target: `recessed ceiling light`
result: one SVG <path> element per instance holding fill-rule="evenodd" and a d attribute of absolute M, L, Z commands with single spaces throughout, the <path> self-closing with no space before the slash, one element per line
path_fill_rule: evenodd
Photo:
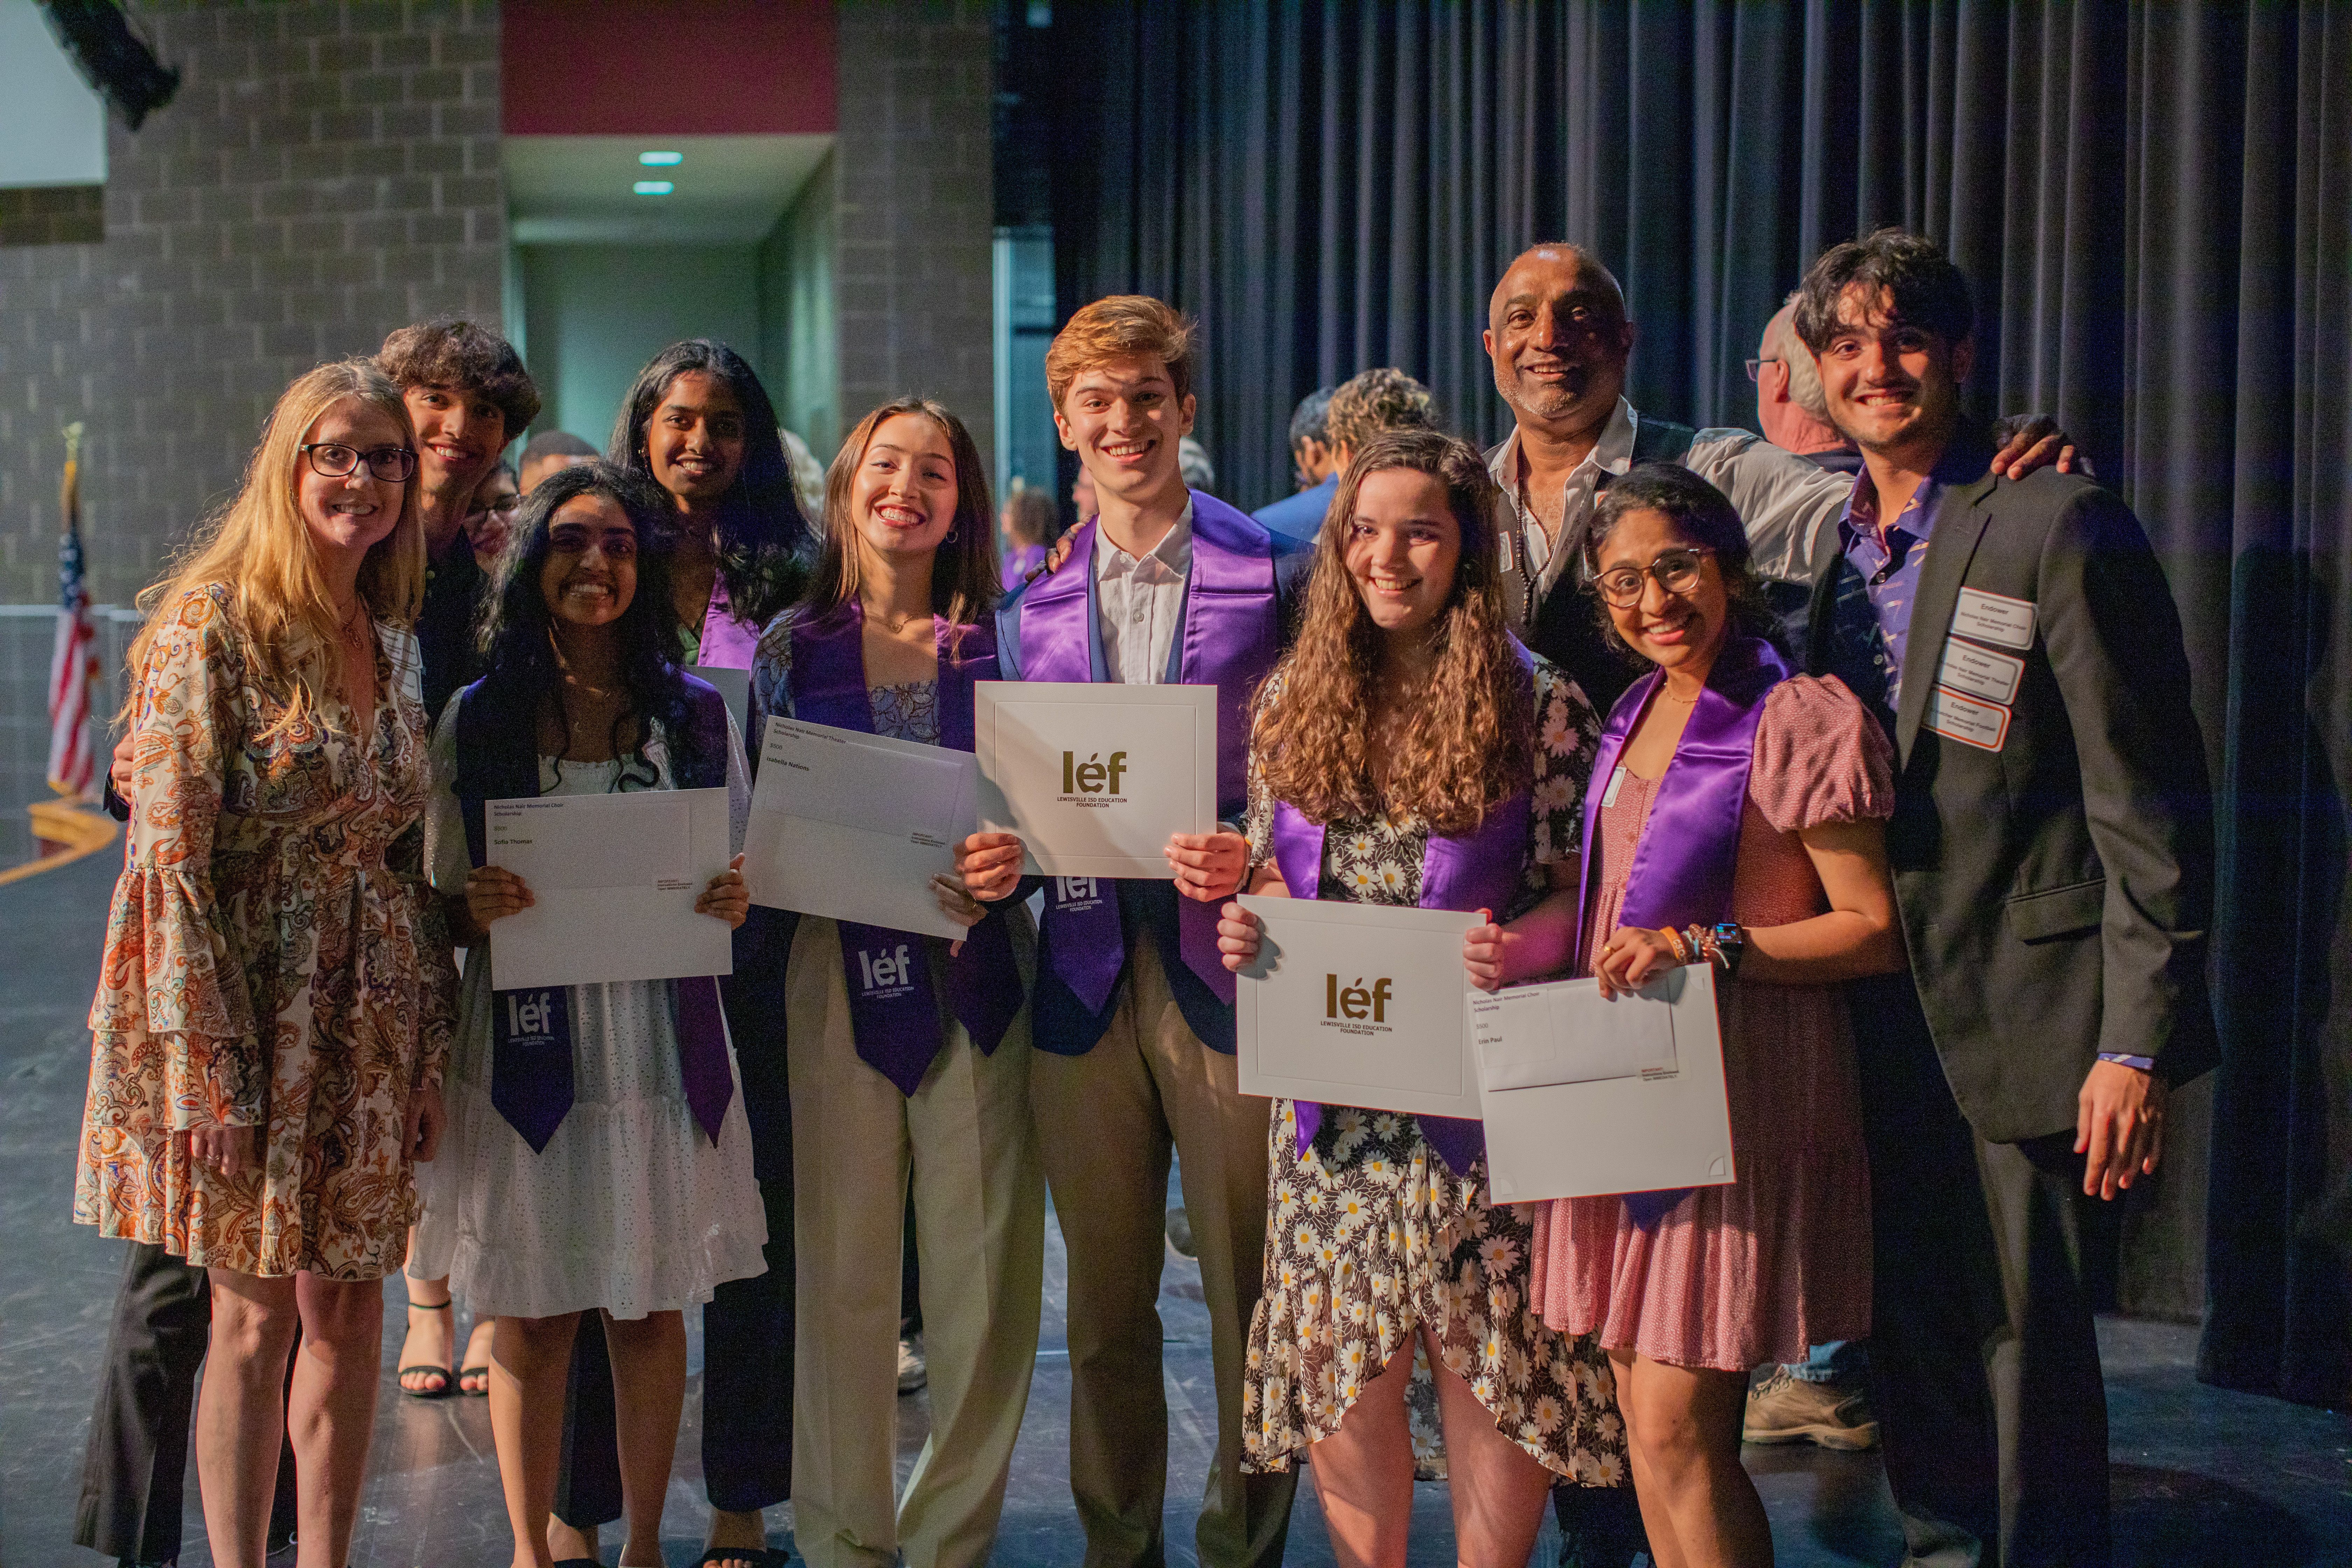
<path fill-rule="evenodd" d="M 639 153 L 639 162 L 643 166 L 674 166 L 682 163 L 682 153 L 675 151 L 649 151 Z"/>
<path fill-rule="evenodd" d="M 634 193 L 642 195 L 666 195 L 673 193 L 675 187 L 672 182 L 665 180 L 641 180 L 634 183 Z"/>

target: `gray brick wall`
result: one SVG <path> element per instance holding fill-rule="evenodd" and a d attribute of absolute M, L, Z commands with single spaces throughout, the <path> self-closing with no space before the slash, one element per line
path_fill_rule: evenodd
<path fill-rule="evenodd" d="M 73 244 L 58 231 L 73 215 L 41 214 L 49 232 L 36 232 L 22 193 L 12 209 L 26 220 L 0 233 L 0 603 L 53 600 L 62 424 L 85 421 L 84 515 L 94 598 L 122 603 L 155 575 L 173 543 L 211 506 L 234 490 L 269 405 L 291 378 L 326 358 L 373 351 L 393 326 L 443 310 L 499 321 L 505 237 L 499 150 L 497 0 L 144 0 L 140 8 L 163 58 L 184 72 L 178 97 L 133 135 L 111 121 L 101 232 L 83 215 Z"/>
<path fill-rule="evenodd" d="M 984 0 L 861 0 L 839 6 L 839 101 L 844 107 L 836 150 L 838 188 L 836 273 L 841 427 L 845 432 L 871 407 L 900 393 L 920 393 L 943 401 L 963 419 L 984 456 L 993 452 L 992 80 L 991 9 Z"/>

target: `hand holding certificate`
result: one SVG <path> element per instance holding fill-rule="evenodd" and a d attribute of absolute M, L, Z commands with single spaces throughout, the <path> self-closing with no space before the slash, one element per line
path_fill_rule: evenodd
<path fill-rule="evenodd" d="M 489 926 L 493 984 L 501 990 L 732 973 L 731 926 L 741 920 L 741 879 L 730 867 L 727 790 L 718 788 L 491 800 L 485 805 L 488 863 L 467 876 L 467 901 L 478 921 Z"/>
<path fill-rule="evenodd" d="M 1472 987 L 1464 964 L 1464 933 L 1485 922 L 1476 913 L 1250 896 L 1239 903 L 1258 920 L 1263 932 L 1255 963 L 1244 968 L 1236 999 L 1239 1083 L 1242 1091 L 1331 1104 L 1466 1118 L 1480 1116 L 1480 1089 L 1465 1038 L 1464 1005 Z"/>
<path fill-rule="evenodd" d="M 1526 1201 L 1728 1184 L 1735 1176 L 1712 967 L 1702 964 L 1667 968 L 1641 990 L 1605 996 L 1594 979 L 1519 986 L 1470 998 L 1467 1014 L 1483 1092 L 1490 1183 L 1497 1201 Z"/>
<path fill-rule="evenodd" d="M 943 911 L 932 880 L 954 875 L 954 844 L 972 831 L 979 780 L 971 753 L 775 716 L 768 721 L 746 842 L 747 876 L 753 902 L 865 924 L 954 939 L 966 928 Z"/>
<path fill-rule="evenodd" d="M 1165 879 L 1171 875 L 1170 839 L 1178 835 L 1211 835 L 1216 829 L 1216 690 L 1209 686 L 980 681 L 976 686 L 976 749 L 980 778 L 979 828 L 985 834 L 1018 835 L 1031 868 L 1047 875 Z"/>

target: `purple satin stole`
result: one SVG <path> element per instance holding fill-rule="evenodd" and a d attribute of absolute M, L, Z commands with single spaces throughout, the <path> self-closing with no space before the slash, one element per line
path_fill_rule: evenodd
<path fill-rule="evenodd" d="M 714 579 L 710 596 L 698 642 L 696 662 L 705 666 L 749 669 L 754 662 L 760 628 L 734 614 L 722 580 Z"/>
<path fill-rule="evenodd" d="M 924 940 L 903 931 L 837 921 L 856 1053 L 908 1096 L 914 1093 L 944 1044 Z M 826 615 L 793 625 L 789 678 L 796 718 L 873 734 L 875 726 L 862 653 L 862 605 L 854 599 Z M 994 910 L 965 934 L 962 951 L 948 963 L 950 1008 L 984 1054 L 993 1053 L 1023 1003 L 1020 979 L 1003 914 Z M 994 674 L 994 634 L 983 626 L 956 626 L 935 616 L 941 747 L 970 752 L 974 745 L 974 679 Z"/>
<path fill-rule="evenodd" d="M 1478 826 L 1464 837 L 1432 834 L 1424 846 L 1420 908 L 1469 912 L 1486 909 L 1501 919 L 1517 892 L 1528 842 L 1532 795 L 1522 791 L 1489 810 Z M 1274 858 L 1292 898 L 1319 899 L 1326 830 L 1286 802 L 1276 802 L 1272 837 Z M 1484 1153 L 1483 1124 L 1478 1120 L 1424 1115 L 1417 1117 L 1423 1134 L 1459 1177 Z M 1322 1107 L 1317 1102 L 1294 1101 L 1298 1152 L 1303 1157 L 1319 1129 Z M 1531 656 L 1514 641 L 1514 650 L 1531 679 Z"/>
<path fill-rule="evenodd" d="M 1767 693 L 1792 672 L 1777 650 L 1759 637 L 1736 637 L 1727 643 L 1712 668 L 1659 785 L 1629 870 L 1619 921 L 1620 925 L 1678 929 L 1694 922 L 1709 926 L 1730 918 L 1733 884 L 1755 741 Z M 1594 841 L 1606 795 L 1626 741 L 1664 677 L 1654 671 L 1636 682 L 1618 701 L 1602 733 L 1585 802 L 1582 872 L 1578 909 L 1577 973 L 1590 973 L 1589 937 Z M 1628 1210 L 1643 1228 L 1653 1227 L 1688 1189 L 1626 1195 Z"/>
<path fill-rule="evenodd" d="M 1274 563 L 1263 531 L 1223 503 L 1194 491 L 1191 564 L 1178 650 L 1178 683 L 1214 685 L 1218 690 L 1217 790 L 1221 811 L 1237 812 L 1245 795 L 1250 700 L 1280 652 Z M 1024 679 L 1086 683 L 1096 679 L 1092 657 L 1095 630 L 1092 559 L 1099 524 L 1092 519 L 1073 532 L 1071 552 L 1060 570 L 1033 584 L 1021 606 L 1021 661 Z M 1045 916 L 1053 970 L 1092 1013 L 1103 1012 L 1124 962 L 1124 933 L 1116 897 L 1096 879 L 1056 879 L 1048 883 Z M 1225 1005 L 1235 1000 L 1235 977 L 1223 967 L 1216 943 L 1217 905 L 1178 897 L 1180 950 L 1188 968 Z"/>

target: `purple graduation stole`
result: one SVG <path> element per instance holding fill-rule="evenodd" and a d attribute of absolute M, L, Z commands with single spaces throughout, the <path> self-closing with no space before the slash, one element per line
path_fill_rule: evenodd
<path fill-rule="evenodd" d="M 837 922 L 856 1053 L 908 1096 L 915 1092 L 945 1042 L 932 987 L 926 939 L 898 931 L 842 921 Z M 792 625 L 789 681 L 795 718 L 867 733 L 876 732 L 862 651 L 862 605 L 854 597 L 830 612 Z M 1003 910 L 993 909 L 964 936 L 962 950 L 948 964 L 950 1008 L 983 1054 L 993 1053 L 1024 1003 L 1020 976 Z M 996 678 L 994 632 L 978 625 L 958 627 L 934 616 L 941 747 L 969 752 L 974 749 L 974 680 Z"/>
<path fill-rule="evenodd" d="M 1727 642 L 1711 670 L 1658 788 L 1630 868 L 1619 919 L 1620 925 L 1678 929 L 1694 922 L 1708 926 L 1729 919 L 1735 873 L 1756 735 L 1769 690 L 1793 673 L 1778 651 L 1759 637 L 1735 637 Z M 1592 956 L 1587 950 L 1595 833 L 1622 747 L 1664 676 L 1655 669 L 1631 687 L 1614 706 L 1602 734 L 1585 803 L 1582 869 L 1578 907 L 1577 973 L 1589 973 Z M 1628 1210 L 1644 1229 L 1654 1226 L 1688 1188 L 1625 1195 Z"/>
<path fill-rule="evenodd" d="M 1531 793 L 1524 790 L 1492 807 L 1466 836 L 1431 835 L 1424 846 L 1420 908 L 1469 912 L 1486 908 L 1502 919 L 1517 890 L 1530 833 Z M 1275 861 L 1294 898 L 1319 899 L 1326 827 L 1310 821 L 1287 802 L 1276 802 L 1272 837 Z M 1423 1136 L 1459 1177 L 1485 1152 L 1481 1121 L 1422 1114 L 1416 1117 Z M 1303 1156 L 1320 1128 L 1322 1106 L 1317 1102 L 1294 1101 L 1298 1153 Z M 1513 647 L 1527 679 L 1532 683 L 1532 656 L 1513 638 Z"/>
<path fill-rule="evenodd" d="M 1193 494 L 1192 562 L 1174 674 L 1178 684 L 1213 684 L 1218 689 L 1216 780 L 1220 814 L 1237 814 L 1245 796 L 1250 699 L 1281 651 L 1273 557 L 1255 526 L 1239 513 L 1196 490 Z M 1096 636 L 1091 560 L 1099 523 L 1092 519 L 1073 532 L 1070 553 L 1060 570 L 1033 584 L 1020 608 L 1022 674 L 1025 679 L 1082 683 L 1098 679 L 1091 656 Z M 1053 969 L 1090 1012 L 1102 1013 L 1124 963 L 1124 932 L 1117 899 L 1099 879 L 1050 879 L 1045 917 Z M 1218 905 L 1178 897 L 1180 951 L 1188 968 L 1225 1005 L 1235 1000 L 1235 977 L 1223 966 L 1215 934 Z"/>
<path fill-rule="evenodd" d="M 491 993 L 492 1103 L 535 1152 L 542 1152 L 574 1103 L 573 1047 L 568 985 Z M 487 678 L 462 691 L 458 709 L 457 787 L 472 866 L 486 864 L 486 801 L 494 798 L 524 798 L 540 794 L 535 716 L 499 699 Z M 717 978 L 704 975 L 662 982 L 668 997 L 684 1092 L 693 1116 L 715 1147 L 734 1088 Z M 680 758 L 675 741 L 668 746 L 674 787 L 719 787 L 727 783 L 727 711 L 718 691 L 681 671 L 694 743 L 692 763 Z"/>

